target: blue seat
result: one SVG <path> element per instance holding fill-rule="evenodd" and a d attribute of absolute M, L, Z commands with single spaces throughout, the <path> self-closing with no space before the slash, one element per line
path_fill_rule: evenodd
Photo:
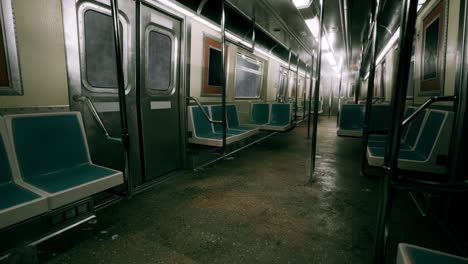
<path fill-rule="evenodd" d="M 397 264 L 452 264 L 468 264 L 468 259 L 438 251 L 433 250 L 420 247 L 404 243 L 400 243 L 398 247 Z"/>
<path fill-rule="evenodd" d="M 281 131 L 285 131 L 291 127 L 291 117 L 292 113 L 291 104 L 279 103 L 272 103 L 271 106 L 271 117 L 270 122 L 261 127 L 263 128 L 261 129 L 268 130 Z"/>
<path fill-rule="evenodd" d="M 390 129 L 391 121 L 391 107 L 388 105 L 373 105 L 372 107 L 372 111 L 371 118 L 369 126 L 370 130 L 377 131 L 384 131 Z"/>
<path fill-rule="evenodd" d="M 249 127 L 241 126 L 239 120 L 237 109 L 236 105 L 227 105 L 226 107 L 227 117 L 227 121 L 228 127 L 232 129 L 249 131 L 254 130 L 252 127 Z"/>
<path fill-rule="evenodd" d="M 218 105 L 214 106 L 211 106 L 211 112 L 213 120 L 222 120 L 222 106 Z M 234 135 L 240 135 L 246 132 L 245 130 L 232 129 L 228 126 L 227 131 L 226 129 L 227 134 Z M 216 133 L 222 133 L 223 131 L 223 129 L 222 124 L 214 124 L 213 126 Z M 229 125 L 229 123 L 227 120 L 227 124 Z M 226 112 L 226 117 L 228 116 Z M 226 111 L 227 113 L 227 108 Z"/>
<path fill-rule="evenodd" d="M 421 131 L 412 132 L 412 130 L 408 131 L 407 139 L 405 141 L 410 141 L 408 144 L 415 142 L 415 146 L 409 150 L 406 146 L 399 149 L 399 168 L 418 171 L 426 171 L 436 173 L 442 172 L 446 169 L 444 165 L 438 164 L 437 159 L 438 155 L 447 155 L 448 151 L 448 144 L 450 137 L 450 131 L 453 114 L 445 111 L 434 110 L 430 110 L 427 114 L 425 121 L 423 122 Z M 385 155 L 385 147 L 375 147 L 369 146 L 367 150 L 369 164 L 375 166 L 381 166 Z M 414 139 L 419 136 L 412 134 L 420 134 L 418 140 Z"/>
<path fill-rule="evenodd" d="M 38 215 L 47 211 L 47 202 L 43 196 L 17 184 L 14 180 L 13 173 L 4 140 L 2 135 L 5 134 L 3 126 L 4 126 L 3 119 L 0 119 L 1 132 L 0 137 L 0 229 L 7 226 L 21 221 L 34 216 Z"/>
<path fill-rule="evenodd" d="M 269 119 L 270 105 L 266 103 L 255 103 L 257 104 L 252 104 L 252 108 L 251 112 L 250 121 L 245 125 L 259 126 L 266 125 L 269 121 Z"/>
<path fill-rule="evenodd" d="M 413 149 L 417 142 L 421 127 L 425 118 L 427 111 L 421 113 L 407 126 L 402 130 L 401 142 L 400 149 L 408 150 Z M 380 140 L 375 140 L 375 137 L 369 138 L 368 147 L 379 147 L 383 148 L 386 144 L 387 136 L 382 136 Z M 408 108 L 412 110 L 407 111 L 407 117 L 412 114 L 416 110 L 413 108 Z"/>
<path fill-rule="evenodd" d="M 369 141 L 386 141 L 387 139 L 387 135 L 385 134 L 373 134 L 369 136 Z M 410 126 L 415 123 L 414 120 L 409 124 L 409 125 L 402 128 L 402 140 L 405 140 Z M 415 112 L 416 108 L 412 107 L 408 107 L 405 111 L 404 118 L 405 119 Z M 424 116 L 424 113 L 421 113 L 422 116 Z"/>
<path fill-rule="evenodd" d="M 6 117 L 7 125 L 10 130 L 18 164 L 24 182 L 49 193 L 49 207 L 53 209 L 92 195 L 123 183 L 123 176 L 121 172 L 95 165 L 91 162 L 80 114 L 76 113 L 55 113 L 51 114 L 14 115 Z"/>
<path fill-rule="evenodd" d="M 204 145 L 215 146 L 219 147 L 222 146 L 222 139 L 223 137 L 222 130 L 216 133 L 213 126 L 205 116 L 201 108 L 197 106 L 189 106 L 189 130 L 192 131 L 192 135 L 189 139 L 189 142 L 192 143 Z M 227 132 L 226 143 L 231 144 L 239 139 L 233 134 Z M 204 106 L 203 109 L 211 118 L 210 113 L 208 107 Z"/>
<path fill-rule="evenodd" d="M 351 104 L 344 104 L 341 108 L 339 120 L 339 127 L 337 133 L 340 136 L 353 136 L 358 137 L 362 136 L 362 129 L 364 124 L 365 110 L 365 105 Z"/>

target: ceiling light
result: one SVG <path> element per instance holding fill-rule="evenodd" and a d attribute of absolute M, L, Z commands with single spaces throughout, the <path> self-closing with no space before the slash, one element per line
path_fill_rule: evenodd
<path fill-rule="evenodd" d="M 316 17 L 312 19 L 306 19 L 305 21 L 309 29 L 316 40 L 318 39 L 320 25 L 319 21 L 317 17 Z"/>
<path fill-rule="evenodd" d="M 309 7 L 312 1 L 313 0 L 293 0 L 293 2 L 297 9 L 301 9 Z"/>

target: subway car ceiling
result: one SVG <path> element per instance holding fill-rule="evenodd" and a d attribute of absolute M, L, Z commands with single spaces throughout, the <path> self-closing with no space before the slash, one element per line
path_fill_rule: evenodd
<path fill-rule="evenodd" d="M 302 214 L 313 206 L 323 207 L 320 190 L 334 194 L 326 197 L 337 198 L 339 209 L 327 210 L 334 215 L 343 208 L 357 210 L 344 217 L 353 222 L 361 222 L 350 216 L 376 201 L 348 203 L 348 193 L 355 191 L 357 198 L 381 196 L 375 253 L 385 255 L 386 225 L 391 209 L 391 185 L 410 177 L 451 182 L 435 190 L 453 188 L 452 183 L 466 175 L 461 153 L 466 152 L 466 101 L 466 66 L 460 62 L 468 49 L 466 14 L 468 4 L 461 0 L 94 0 L 0 0 L 0 198 L 0 262 L 18 245 L 39 243 L 97 217 L 96 212 L 177 176 L 194 176 L 191 181 L 220 164 L 245 158 L 240 151 L 252 146 L 262 148 L 267 154 L 238 174 L 259 174 L 266 181 L 277 175 L 276 183 L 290 195 L 303 195 L 281 185 L 290 175 L 297 176 L 293 185 L 307 188 L 303 193 L 315 196 L 298 214 L 299 220 L 316 214 Z M 383 193 L 360 185 L 375 178 L 347 178 L 352 187 L 340 185 L 341 176 L 378 176 Z M 419 190 L 429 207 L 451 201 Z M 184 186 L 184 197 L 210 191 Z M 281 225 L 295 221 L 295 214 L 282 214 L 286 220 Z M 362 230 L 342 223 L 338 227 L 348 230 Z M 263 182 L 244 186 L 266 189 Z M 273 241 L 274 250 L 287 243 Z M 369 243 L 368 228 L 361 238 Z M 220 192 L 223 196 L 227 187 L 220 183 Z M 334 188 L 324 186 L 316 177 L 329 177 L 320 180 Z M 329 217 L 319 211 L 319 221 Z M 323 167 L 316 171 L 316 157 Z M 286 155 L 275 160 L 268 155 Z M 327 151 L 317 153 L 319 144 Z M 297 232 L 309 236 L 306 228 Z M 240 203 L 240 208 L 256 202 Z M 291 141 L 302 148 L 294 150 Z M 285 163 L 278 170 L 274 163 Z M 351 250 L 366 248 L 352 245 Z M 233 200 L 245 194 L 241 191 Z M 310 225 L 316 231 L 316 221 Z M 315 236 L 311 244 L 318 244 Z"/>

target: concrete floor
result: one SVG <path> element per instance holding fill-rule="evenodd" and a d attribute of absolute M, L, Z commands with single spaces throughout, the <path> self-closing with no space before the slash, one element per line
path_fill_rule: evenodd
<path fill-rule="evenodd" d="M 315 182 L 311 183 L 307 172 L 310 141 L 306 139 L 305 122 L 293 131 L 278 135 L 236 154 L 232 160 L 225 160 L 199 172 L 188 172 L 165 182 L 150 190 L 105 209 L 98 214 L 98 223 L 85 225 L 41 244 L 38 249 L 40 261 L 50 263 L 370 263 L 371 258 L 378 198 L 378 179 L 360 176 L 360 139 L 336 137 L 335 119 L 323 118 L 319 124 L 318 152 Z M 433 225 L 420 216 L 406 194 L 397 195 L 393 216 L 388 259 L 394 264 L 397 242 L 411 242 L 438 249 L 447 249 L 445 239 Z"/>

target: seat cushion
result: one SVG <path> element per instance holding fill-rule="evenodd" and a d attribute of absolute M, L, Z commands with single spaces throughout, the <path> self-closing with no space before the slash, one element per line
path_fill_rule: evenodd
<path fill-rule="evenodd" d="M 398 260 L 398 264 L 438 264 L 442 263 L 447 264 L 468 264 L 468 259 L 453 255 L 448 254 L 441 252 L 407 244 L 402 243 L 399 245 Z"/>
<path fill-rule="evenodd" d="M 13 183 L 0 184 L 0 192 L 1 196 L 0 201 L 0 211 L 14 206 L 18 205 L 40 198 L 40 196 L 24 188 Z"/>
<path fill-rule="evenodd" d="M 110 176 L 116 173 L 116 171 L 90 164 L 81 164 L 81 165 L 42 175 L 39 177 L 30 178 L 25 180 L 28 183 L 50 193 L 54 193 L 69 189 L 74 187 Z"/>
<path fill-rule="evenodd" d="M 262 125 L 268 123 L 269 119 L 269 104 L 253 104 L 252 107 L 252 111 L 250 121 L 248 124 L 258 125 Z"/>
<path fill-rule="evenodd" d="M 413 150 L 400 150 L 399 155 L 399 160 L 402 159 L 406 160 L 419 161 L 423 161 L 427 159 L 423 154 L 417 151 Z M 384 158 L 385 152 L 385 148 L 381 147 L 369 147 L 368 149 L 371 155 L 375 157 Z"/>
<path fill-rule="evenodd" d="M 273 126 L 286 126 L 290 124 L 291 117 L 290 106 L 289 104 L 272 104 L 271 115 L 271 122 L 268 123 L 268 125 Z"/>

